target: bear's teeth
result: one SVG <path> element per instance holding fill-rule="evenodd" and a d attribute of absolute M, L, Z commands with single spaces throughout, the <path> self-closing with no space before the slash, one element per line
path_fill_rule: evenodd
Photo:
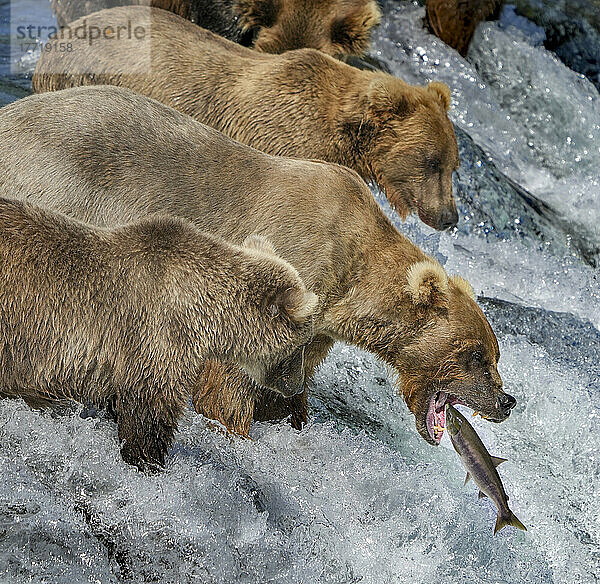
<path fill-rule="evenodd" d="M 444 392 L 439 392 L 437 395 L 435 405 L 436 412 L 442 411 L 445 407 L 445 406 L 447 399 L 447 394 Z"/>

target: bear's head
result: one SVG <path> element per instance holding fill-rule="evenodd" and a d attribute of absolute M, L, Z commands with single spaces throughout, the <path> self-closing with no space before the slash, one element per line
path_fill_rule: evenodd
<path fill-rule="evenodd" d="M 491 421 L 500 422 L 507 418 L 516 402 L 514 398 L 503 391 L 503 384 L 497 369 L 499 349 L 494 332 L 475 300 L 471 286 L 459 276 L 449 277 L 439 263 L 410 248 L 404 240 L 398 253 L 390 254 L 390 245 L 380 247 L 383 260 L 375 258 L 360 281 L 326 319 L 331 327 L 349 314 L 358 315 L 348 329 L 337 329 L 339 338 L 351 338 L 360 346 L 374 352 L 397 371 L 401 391 L 409 408 L 415 417 L 417 430 L 425 440 L 434 445 L 439 443 L 443 433 L 446 404 L 464 404 Z M 399 268 L 395 260 L 403 255 L 407 261 L 408 269 Z"/>
<path fill-rule="evenodd" d="M 458 147 L 454 130 L 447 113 L 450 103 L 450 91 L 446 85 L 434 81 L 425 87 L 411 86 L 390 75 L 377 74 L 370 84 L 367 95 L 366 123 L 362 129 L 364 145 L 359 132 L 359 147 L 368 153 L 370 171 L 377 182 L 385 191 L 387 198 L 403 219 L 412 212 L 417 212 L 421 220 L 435 229 L 442 230 L 454 227 L 458 221 L 458 215 L 453 196 L 452 175 L 459 165 Z"/>
<path fill-rule="evenodd" d="M 440 442 L 445 426 L 445 403 L 466 405 L 491 421 L 499 422 L 506 419 L 516 403 L 515 399 L 503 391 L 503 384 L 497 368 L 500 356 L 498 342 L 490 325 L 476 302 L 472 287 L 459 276 L 448 277 L 442 267 L 436 262 L 426 260 L 412 264 L 407 273 L 405 291 L 414 309 L 418 332 L 404 348 L 399 359 L 404 365 L 401 375 L 402 390 L 408 406 L 415 416 L 417 429 L 426 440 L 433 444 Z"/>
<path fill-rule="evenodd" d="M 247 43 L 259 51 L 278 54 L 290 50 L 302 48 L 314 48 L 337 58 L 347 55 L 363 55 L 369 46 L 371 30 L 380 23 L 381 13 L 376 0 L 237 0 L 236 6 L 245 35 L 248 39 Z"/>
<path fill-rule="evenodd" d="M 240 335 L 247 335 L 251 351 L 242 366 L 258 384 L 288 397 L 304 391 L 304 347 L 313 335 L 314 329 L 313 321 L 319 305 L 318 297 L 308 290 L 294 267 L 278 255 L 269 240 L 256 234 L 245 239 L 242 248 L 251 257 L 247 281 L 247 304 L 253 307 L 247 314 L 249 322 L 247 327 L 240 326 Z M 260 330 L 260 336 L 256 339 L 247 333 L 252 330 Z"/>

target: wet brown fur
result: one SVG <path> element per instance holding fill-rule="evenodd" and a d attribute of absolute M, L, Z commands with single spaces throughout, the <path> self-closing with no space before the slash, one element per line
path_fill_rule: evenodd
<path fill-rule="evenodd" d="M 424 419 L 429 400 L 442 383 L 449 383 L 450 367 L 441 379 L 440 364 L 452 359 L 461 364 L 471 347 L 478 347 L 492 376 L 489 382 L 477 368 L 465 365 L 461 383 L 453 385 L 453 392 L 469 405 L 491 418 L 501 418 L 494 403 L 502 392 L 497 371 L 498 347 L 493 331 L 471 295 L 446 276 L 442 268 L 397 231 L 374 200 L 366 184 L 353 171 L 335 164 L 274 157 L 237 143 L 218 132 L 151 99 L 117 87 L 85 87 L 31 96 L 0 109 L 0 191 L 40 203 L 102 227 L 133 220 L 158 211 L 180 215 L 234 243 L 243 241 L 247 233 L 266 235 L 280 255 L 295 266 L 307 287 L 320 297 L 312 338 L 303 353 L 304 372 L 308 380 L 337 340 L 360 346 L 390 364 L 399 375 L 402 389 L 423 438 L 428 439 Z M 232 432 L 247 436 L 251 421 L 289 417 L 297 428 L 308 418 L 306 392 L 286 400 L 257 386 L 238 368 L 212 360 L 206 365 L 195 395 L 196 410 L 223 423 Z M 414 265 L 435 266 L 437 278 L 406 277 Z M 421 289 L 420 304 L 414 304 L 410 287 Z"/>
<path fill-rule="evenodd" d="M 462 56 L 466 56 L 471 41 L 476 28 L 480 22 L 488 19 L 495 18 L 499 15 L 503 0 L 427 0 L 426 7 L 426 18 L 429 28 L 444 42 L 458 51 Z"/>
<path fill-rule="evenodd" d="M 90 48 L 86 40 L 73 40 L 73 52 L 48 51 L 42 54 L 33 77 L 33 90 L 40 92 L 82 85 L 105 84 L 119 85 L 154 98 L 219 130 L 239 141 L 270 154 L 297 158 L 326 160 L 350 167 L 368 181 L 373 179 L 384 189 L 389 200 L 403 218 L 416 211 L 422 220 L 434 228 L 444 229 L 456 224 L 458 217 L 452 191 L 452 174 L 459 164 L 456 138 L 447 114 L 450 98 L 448 87 L 438 82 L 425 87 L 412 86 L 386 73 L 358 70 L 310 48 L 277 55 L 260 54 L 232 43 L 164 11 L 154 9 L 152 23 L 152 68 L 147 74 L 127 74 L 132 62 L 140 62 L 149 48 L 136 41 L 95 41 Z M 118 26 L 143 14 L 138 6 L 101 11 L 86 18 L 88 26 Z M 79 74 L 83 69 L 94 74 Z"/>
<path fill-rule="evenodd" d="M 371 30 L 380 23 L 381 13 L 375 0 L 238 0 L 237 8 L 244 31 L 254 31 L 253 49 L 269 53 L 282 53 L 289 50 L 304 48 L 313 48 L 334 57 L 353 55 L 361 56 L 369 49 Z"/>
<path fill-rule="evenodd" d="M 162 466 L 189 395 L 197 382 L 206 357 L 239 364 L 263 382 L 263 372 L 277 365 L 308 339 L 312 328 L 310 318 L 315 309 L 314 295 L 308 293 L 296 271 L 287 263 L 257 249 L 252 239 L 241 248 L 204 233 L 191 223 L 176 217 L 151 217 L 114 229 L 92 227 L 58 213 L 18 201 L 0 198 L 0 254 L 1 260 L 0 315 L 0 397 L 20 397 L 35 408 L 70 399 L 115 407 L 123 460 L 149 470 Z M 237 418 L 248 415 L 241 408 Z"/>
<path fill-rule="evenodd" d="M 278 53 L 299 48 L 314 48 L 335 57 L 364 54 L 369 47 L 371 30 L 380 23 L 381 13 L 376 0 L 52 0 L 52 7 L 61 28 L 80 18 L 104 9 L 127 5 L 150 6 L 168 11 L 233 41 L 263 52 Z"/>

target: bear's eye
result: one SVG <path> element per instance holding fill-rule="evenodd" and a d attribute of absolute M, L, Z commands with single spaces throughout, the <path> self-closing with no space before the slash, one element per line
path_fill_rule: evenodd
<path fill-rule="evenodd" d="M 439 157 L 430 157 L 425 160 L 425 166 L 427 171 L 431 174 L 435 174 L 441 172 L 442 165 Z"/>
<path fill-rule="evenodd" d="M 480 351 L 475 351 L 473 352 L 472 352 L 469 358 L 469 363 L 472 365 L 479 365 L 483 364 L 483 353 Z"/>

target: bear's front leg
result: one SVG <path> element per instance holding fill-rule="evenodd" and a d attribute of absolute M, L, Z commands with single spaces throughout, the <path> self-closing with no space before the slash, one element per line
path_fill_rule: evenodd
<path fill-rule="evenodd" d="M 228 432 L 248 438 L 250 427 L 253 417 L 256 397 L 260 390 L 259 386 L 237 366 L 232 364 L 225 364 L 217 361 L 207 360 L 199 380 L 193 389 L 192 399 L 195 410 L 206 417 L 219 422 L 226 428 Z"/>
<path fill-rule="evenodd" d="M 279 420 L 290 417 L 290 422 L 294 428 L 299 429 L 307 422 L 308 411 L 307 402 L 307 391 L 289 398 L 284 397 L 276 392 L 260 387 L 235 365 L 212 361 L 206 361 L 199 383 L 194 387 L 193 400 L 195 410 L 210 419 L 217 420 L 227 428 L 228 432 L 248 437 L 252 420 L 263 421 Z M 314 370 L 326 356 L 333 344 L 333 339 L 324 335 L 317 335 L 306 347 L 304 356 L 305 362 L 305 376 L 306 382 L 312 377 Z"/>
<path fill-rule="evenodd" d="M 286 398 L 275 392 L 263 388 L 261 392 L 257 397 L 254 409 L 254 420 L 259 421 L 265 421 L 280 420 L 289 417 L 291 425 L 296 429 L 301 429 L 308 420 L 307 390 L 290 398 Z"/>
<path fill-rule="evenodd" d="M 237 366 L 216 361 L 207 361 L 200 379 L 194 390 L 192 398 L 195 410 L 209 419 L 218 421 L 231 433 L 248 438 L 252 419 L 261 421 L 282 419 L 292 415 L 292 424 L 297 428 L 301 428 L 307 418 L 306 397 L 305 392 L 299 396 L 287 399 L 275 392 L 261 388 L 256 384 Z"/>
<path fill-rule="evenodd" d="M 308 419 L 308 390 L 290 398 L 286 398 L 274 392 L 261 388 L 261 392 L 257 396 L 254 409 L 254 419 L 258 421 L 277 420 L 289 417 L 291 425 L 297 429 L 301 429 Z M 305 387 L 313 376 L 315 370 L 325 358 L 333 345 L 333 339 L 325 335 L 316 335 L 305 348 L 304 360 Z"/>
<path fill-rule="evenodd" d="M 118 434 L 121 445 L 121 454 L 124 461 L 135 466 L 141 471 L 156 472 L 163 468 L 167 452 L 172 443 L 177 426 L 177 422 L 183 411 L 183 400 L 179 398 L 169 398 L 164 395 L 143 398 L 138 395 L 136 399 L 124 393 L 116 399 L 116 406 Z"/>

